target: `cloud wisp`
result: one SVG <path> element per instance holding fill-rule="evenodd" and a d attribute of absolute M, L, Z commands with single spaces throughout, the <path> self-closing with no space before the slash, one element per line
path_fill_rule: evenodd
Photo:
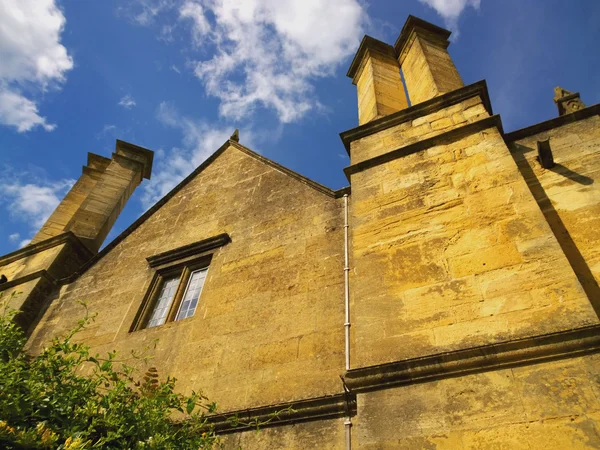
<path fill-rule="evenodd" d="M 325 2 L 317 0 L 183 0 L 179 2 L 164 0 L 136 0 L 128 15 L 133 22 L 142 25 L 168 26 L 171 31 L 175 25 L 192 32 L 190 65 L 203 85 L 207 94 L 218 99 L 220 116 L 233 121 L 249 118 L 258 107 L 274 111 L 281 123 L 297 122 L 310 111 L 321 109 L 314 87 L 315 80 L 333 75 L 337 67 L 355 52 L 363 35 L 363 27 L 367 14 L 359 0 L 329 0 Z M 159 16 L 172 23 L 159 23 Z M 175 12 L 179 19 L 172 18 Z"/>
<path fill-rule="evenodd" d="M 60 40 L 66 21 L 62 12 L 57 6 L 54 0 L 5 0 L 0 3 L 0 77 L 0 124 L 16 128 L 18 132 L 26 132 L 40 126 L 47 131 L 52 131 L 56 126 L 40 115 L 37 104 L 32 98 L 58 86 L 65 81 L 65 75 L 73 66 L 73 60 Z"/>
<path fill-rule="evenodd" d="M 118 103 L 119 106 L 121 106 L 126 109 L 130 109 L 137 105 L 135 101 L 131 95 L 127 94 L 128 95 L 123 96 Z"/>
<path fill-rule="evenodd" d="M 332 75 L 337 66 L 355 51 L 363 35 L 362 22 L 365 12 L 357 0 L 333 0 L 325 2 L 314 0 L 208 0 L 203 2 L 187 0 L 180 9 L 180 18 L 191 22 L 195 44 L 202 50 L 211 45 L 214 52 L 212 58 L 195 62 L 195 74 L 203 83 L 208 94 L 220 100 L 220 116 L 235 120 L 246 118 L 258 107 L 274 110 L 282 123 L 295 122 L 319 106 L 312 83 L 315 79 Z"/>
<path fill-rule="evenodd" d="M 169 103 L 164 102 L 159 105 L 157 112 L 157 118 L 163 125 L 181 131 L 181 145 L 167 150 L 160 150 L 156 152 L 152 177 L 150 181 L 144 184 L 141 202 L 144 209 L 149 208 L 173 188 L 214 152 L 230 137 L 234 130 L 233 126 L 218 125 L 195 119 L 182 115 Z M 245 145 L 251 145 L 252 133 L 248 130 L 241 130 Z"/>
<path fill-rule="evenodd" d="M 0 183 L 0 190 L 4 195 L 0 201 L 7 210 L 12 221 L 26 223 L 32 235 L 40 229 L 48 218 L 56 208 L 64 196 L 76 180 L 67 179 L 56 181 L 37 180 L 33 182 L 30 181 L 31 176 L 28 174 L 18 178 L 14 178 L 10 182 Z M 8 238 L 13 242 L 19 239 L 19 233 L 15 233 Z M 30 240 L 24 240 L 20 246 L 26 245 Z"/>
<path fill-rule="evenodd" d="M 459 35 L 458 24 L 458 20 L 463 11 L 469 6 L 479 10 L 481 0 L 418 0 L 422 3 L 427 5 L 435 10 L 444 20 L 446 27 L 454 32 L 453 39 L 456 39 Z"/>

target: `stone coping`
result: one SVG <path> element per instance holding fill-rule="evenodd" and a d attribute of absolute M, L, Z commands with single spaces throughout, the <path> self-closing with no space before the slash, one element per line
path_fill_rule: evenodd
<path fill-rule="evenodd" d="M 505 142 L 509 143 L 546 131 L 596 115 L 600 115 L 600 104 L 596 104 L 574 112 L 567 114 L 517 130 L 505 134 L 504 136 Z"/>
<path fill-rule="evenodd" d="M 150 179 L 152 169 L 154 153 L 153 151 L 118 139 L 116 141 L 116 150 L 113 156 L 113 160 L 115 153 L 129 158 L 138 162 L 143 165 L 142 172 L 142 176 L 147 179 Z"/>
<path fill-rule="evenodd" d="M 392 114 L 385 116 L 339 134 L 349 155 L 350 153 L 350 144 L 354 141 L 408 121 L 436 112 L 441 109 L 457 104 L 463 101 L 476 96 L 480 97 L 484 106 L 491 116 L 493 113 L 485 80 L 482 80 L 469 85 L 420 103 Z"/>
<path fill-rule="evenodd" d="M 395 59 L 396 59 L 394 48 L 390 45 L 374 38 L 368 35 L 365 35 L 362 40 L 358 50 L 355 55 L 347 72 L 346 76 L 352 79 L 355 85 L 357 81 L 357 75 L 360 75 L 361 70 L 365 56 L 368 51 L 373 51 Z"/>
<path fill-rule="evenodd" d="M 494 370 L 521 365 L 538 363 L 560 359 L 575 357 L 600 351 L 600 324 L 576 329 L 525 338 L 434 355 L 349 370 L 346 374 L 345 381 L 353 393 L 359 393 L 399 386 L 432 381 L 452 377 L 457 377 L 479 372 Z"/>
<path fill-rule="evenodd" d="M 43 278 L 54 286 L 58 285 L 56 279 L 52 276 L 44 269 L 42 269 L 8 281 L 0 285 L 0 292 L 1 292 L 20 285 L 35 279 Z"/>
<path fill-rule="evenodd" d="M 356 415 L 356 397 L 348 392 L 321 397 L 288 402 L 212 415 L 207 417 L 208 424 L 214 426 L 215 431 L 220 434 L 225 434 L 256 429 L 256 424 L 260 424 L 261 429 L 269 427 L 288 425 L 301 422 L 332 419 Z"/>
<path fill-rule="evenodd" d="M 85 258 L 90 258 L 94 255 L 73 232 L 68 231 L 59 235 L 41 241 L 34 244 L 30 244 L 22 248 L 0 257 L 0 268 L 13 262 L 51 248 L 66 243 L 71 244 L 79 253 L 83 253 Z"/>
<path fill-rule="evenodd" d="M 426 150 L 434 146 L 454 141 L 468 135 L 493 127 L 497 127 L 502 135 L 502 123 L 499 115 L 494 115 L 482 120 L 453 129 L 441 134 L 399 148 L 344 168 L 344 171 L 349 181 L 352 174 L 357 173 L 369 168 L 412 154 L 421 151 Z"/>
<path fill-rule="evenodd" d="M 305 421 L 323 420 L 356 415 L 356 395 L 391 388 L 519 366 L 535 364 L 587 355 L 600 352 L 600 324 L 571 330 L 551 333 L 427 356 L 348 370 L 342 380 L 347 388 L 346 392 L 323 397 L 300 400 L 240 410 L 210 416 L 206 419 L 220 435 L 253 429 L 256 423 L 263 423 L 260 428 L 282 426 Z M 241 422 L 236 426 L 235 421 Z"/>
<path fill-rule="evenodd" d="M 411 33 L 416 29 L 421 29 L 441 40 L 445 41 L 450 37 L 451 33 L 450 31 L 419 18 L 412 15 L 409 15 L 394 45 L 395 52 L 399 56 L 403 51 L 406 44 L 409 40 Z"/>

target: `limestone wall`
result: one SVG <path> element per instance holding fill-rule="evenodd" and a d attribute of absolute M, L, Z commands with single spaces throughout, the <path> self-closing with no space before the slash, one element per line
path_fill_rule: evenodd
<path fill-rule="evenodd" d="M 600 393 L 597 377 L 600 367 L 600 355 L 589 356 L 463 376 L 358 395 L 358 414 L 354 421 L 353 434 L 356 448 L 363 450 L 441 449 L 464 450 L 493 449 L 544 449 L 548 450 L 581 449 L 594 449 L 600 447 Z"/>
<path fill-rule="evenodd" d="M 52 303 L 30 341 L 33 348 L 38 348 L 53 335 L 71 327 L 84 313 L 77 301 L 87 301 L 90 312 L 99 314 L 96 320 L 80 337 L 100 352 L 116 348 L 123 354 L 149 346 L 157 339 L 154 363 L 162 373 L 177 377 L 181 390 L 201 389 L 225 411 L 341 392 L 344 344 L 343 261 L 343 203 L 231 146 L 155 213 L 72 284 L 63 287 L 59 298 Z M 213 255 L 198 309 L 192 318 L 130 333 L 130 329 L 154 273 L 146 261 L 147 257 L 227 232 L 232 240 Z"/>
<path fill-rule="evenodd" d="M 596 115 L 586 119 L 534 134 L 516 141 L 509 146 L 523 175 L 569 259 L 590 297 L 596 301 L 596 308 L 600 311 L 600 291 L 597 286 L 600 281 L 600 116 Z M 556 166 L 550 169 L 544 169 L 537 161 L 537 141 L 549 139 Z"/>
<path fill-rule="evenodd" d="M 272 450 L 304 450 L 312 448 L 322 450 L 340 450 L 345 448 L 344 419 L 335 419 L 331 420 L 309 422 L 271 428 L 264 428 L 258 431 L 250 431 L 228 435 L 224 439 L 224 449 L 228 450 L 249 449 Z"/>
<path fill-rule="evenodd" d="M 475 122 L 489 115 L 479 97 L 474 97 L 465 101 L 443 108 L 439 110 L 385 129 L 379 132 L 354 141 L 350 145 L 350 154 L 353 165 L 425 139 L 433 137 L 467 124 Z"/>
<path fill-rule="evenodd" d="M 452 142 L 438 145 L 363 170 L 352 175 L 351 227 L 352 243 L 351 278 L 353 349 L 352 367 L 360 367 L 578 327 L 596 323 L 598 319 L 550 228 L 521 175 L 497 127 L 492 127 Z"/>

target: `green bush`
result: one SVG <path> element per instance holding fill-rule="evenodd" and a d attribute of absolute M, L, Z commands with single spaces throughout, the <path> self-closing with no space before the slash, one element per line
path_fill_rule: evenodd
<path fill-rule="evenodd" d="M 73 338 L 94 318 L 86 314 L 76 327 L 65 335 L 54 339 L 42 352 L 32 357 L 25 350 L 26 337 L 22 330 L 13 320 L 15 313 L 8 308 L 9 301 L 4 303 L 0 311 L 0 449 L 210 449 L 220 445 L 219 439 L 207 423 L 205 414 L 216 409 L 200 392 L 186 396 L 175 392 L 176 379 L 169 377 L 163 381 L 155 368 L 150 367 L 141 377 L 137 377 L 135 369 L 117 358 L 116 352 L 109 353 L 103 358 L 97 354 L 91 355 L 89 346 L 78 342 Z"/>

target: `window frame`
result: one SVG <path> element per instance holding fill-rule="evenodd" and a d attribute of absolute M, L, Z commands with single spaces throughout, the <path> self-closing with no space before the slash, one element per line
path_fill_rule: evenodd
<path fill-rule="evenodd" d="M 223 234 L 166 252 L 146 258 L 150 267 L 154 270 L 154 274 L 147 289 L 129 332 L 147 329 L 159 328 L 173 322 L 178 322 L 193 318 L 200 305 L 200 299 L 208 279 L 209 267 L 214 253 L 230 241 L 229 235 Z M 192 272 L 203 269 L 207 270 L 203 285 L 198 295 L 198 302 L 193 315 L 176 321 L 182 301 L 187 290 Z M 153 313 L 165 280 L 179 276 L 178 284 L 165 320 L 162 324 L 148 327 L 148 323 Z"/>
<path fill-rule="evenodd" d="M 182 263 L 159 270 L 155 273 L 142 303 L 142 307 L 135 321 L 131 331 L 149 328 L 156 328 L 175 321 L 178 312 L 189 283 L 190 275 L 195 271 L 205 269 L 207 270 L 207 277 L 211 258 L 212 255 L 202 257 L 198 260 Z M 148 323 L 156 305 L 160 293 L 165 281 L 174 277 L 179 277 L 177 288 L 174 295 L 165 320 L 162 324 L 148 327 Z M 203 289 L 199 293 L 200 298 Z"/>

